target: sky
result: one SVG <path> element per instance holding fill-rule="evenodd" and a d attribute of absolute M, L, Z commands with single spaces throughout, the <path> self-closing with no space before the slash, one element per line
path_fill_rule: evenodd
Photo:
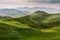
<path fill-rule="evenodd" d="M 0 9 L 3 8 L 12 8 L 25 7 L 41 7 L 50 8 L 54 8 L 52 10 L 55 10 L 53 12 L 54 12 L 60 12 L 60 10 L 56 11 L 56 9 L 60 9 L 60 0 L 0 0 Z M 48 11 L 52 12 L 51 10 L 46 10 L 47 11 Z"/>
<path fill-rule="evenodd" d="M 53 8 L 60 9 L 60 5 L 58 4 L 60 4 L 60 0 L 0 0 L 0 8 L 10 8 L 23 7 L 27 6 L 30 7 L 42 7 Z"/>

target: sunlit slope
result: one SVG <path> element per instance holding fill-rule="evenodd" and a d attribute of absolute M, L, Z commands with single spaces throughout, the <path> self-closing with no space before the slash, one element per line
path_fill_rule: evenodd
<path fill-rule="evenodd" d="M 0 26 L 4 26 L 4 24 L 14 26 L 20 28 L 25 28 L 23 27 L 28 28 L 30 28 L 28 26 L 19 22 L 12 19 L 8 19 L 2 18 L 4 19 L 0 19 Z M 8 25 L 8 27 L 9 27 L 9 26 Z"/>

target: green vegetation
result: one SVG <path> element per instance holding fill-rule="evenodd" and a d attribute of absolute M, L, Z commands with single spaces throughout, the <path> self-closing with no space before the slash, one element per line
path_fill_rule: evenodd
<path fill-rule="evenodd" d="M 4 17 L 0 17 L 0 40 L 60 40 L 60 14 L 49 14 L 45 12 L 41 11 L 36 11 L 36 12 L 30 15 L 24 16 L 25 17 L 16 18 Z"/>

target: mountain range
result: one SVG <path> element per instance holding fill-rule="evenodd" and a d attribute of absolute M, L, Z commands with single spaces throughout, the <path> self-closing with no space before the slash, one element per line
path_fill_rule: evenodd
<path fill-rule="evenodd" d="M 20 7 L 15 9 L 21 10 L 33 12 L 38 11 L 44 11 L 48 13 L 60 13 L 60 9 L 51 8 L 41 7 Z"/>
<path fill-rule="evenodd" d="M 13 9 L 0 9 L 0 16 L 9 16 L 13 17 L 22 16 L 29 14 L 31 12 L 25 11 L 24 11 Z"/>
<path fill-rule="evenodd" d="M 53 14 L 60 13 L 60 9 L 51 8 L 39 7 L 17 7 L 19 8 L 15 8 L 7 9 L 9 8 L 4 9 L 0 9 L 0 16 L 6 16 L 15 17 L 19 17 L 24 16 L 30 14 L 31 14 L 36 11 L 44 11 L 51 14 L 55 13 Z"/>

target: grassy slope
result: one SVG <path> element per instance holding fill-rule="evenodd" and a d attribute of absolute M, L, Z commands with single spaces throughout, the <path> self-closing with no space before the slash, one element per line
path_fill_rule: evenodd
<path fill-rule="evenodd" d="M 22 24 L 21 22 L 11 19 L 2 19 L 1 17 L 0 22 L 0 40 L 60 40 L 60 25 L 58 25 L 58 26 L 46 29 L 42 29 L 40 30 L 30 26 L 28 24 Z M 51 15 L 50 17 L 43 21 L 41 22 L 48 22 L 46 21 L 51 22 L 49 20 L 55 19 L 56 17 L 57 16 L 58 19 L 58 15 L 57 15 L 53 16 Z M 36 22 L 35 20 L 34 24 Z M 36 26 L 39 24 L 35 25 Z M 27 23 L 27 21 L 25 22 Z M 17 20 L 18 20 L 18 19 L 17 18 Z M 60 19 L 59 18 L 59 20 L 60 20 Z M 23 19 L 23 21 L 24 21 L 24 20 Z M 29 22 L 30 22 L 30 21 L 29 20 Z"/>

